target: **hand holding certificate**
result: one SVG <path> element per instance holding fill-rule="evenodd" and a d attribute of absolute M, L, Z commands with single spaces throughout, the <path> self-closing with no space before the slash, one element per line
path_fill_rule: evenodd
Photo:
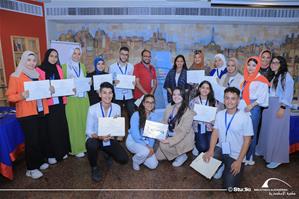
<path fill-rule="evenodd" d="M 93 78 L 93 82 L 94 90 L 98 90 L 100 87 L 101 83 L 106 82 L 108 82 L 112 84 L 113 80 L 112 74 L 105 74 L 103 75 L 94 75 Z"/>
<path fill-rule="evenodd" d="M 125 136 L 125 118 L 123 117 L 119 117 L 115 118 L 111 117 L 103 117 L 105 118 L 99 117 L 98 120 L 98 136 L 108 136 L 106 135 L 115 136 Z"/>
<path fill-rule="evenodd" d="M 63 96 L 73 95 L 75 94 L 73 90 L 75 87 L 74 80 L 72 79 L 63 79 L 61 80 L 51 80 L 50 82 L 51 86 L 53 86 L 55 90 L 55 91 L 52 95 L 52 97 L 56 97 Z"/>
<path fill-rule="evenodd" d="M 160 140 L 165 140 L 166 138 L 167 133 L 168 129 L 168 125 L 162 123 L 146 120 L 143 136 L 152 138 Z"/>
<path fill-rule="evenodd" d="M 202 175 L 209 179 L 213 178 L 212 177 L 216 172 L 218 168 L 221 164 L 222 162 L 214 158 L 211 158 L 209 162 L 205 162 L 203 159 L 203 157 L 204 153 L 201 153 L 190 165 L 191 167 Z"/>
<path fill-rule="evenodd" d="M 135 87 L 135 76 L 131 75 L 125 75 L 117 74 L 116 78 L 119 82 L 116 86 L 116 88 L 129 89 L 134 89 Z"/>
<path fill-rule="evenodd" d="M 92 78 L 77 78 L 75 79 L 74 80 L 77 94 L 78 93 L 82 93 L 88 91 L 90 91 L 91 79 Z"/>
<path fill-rule="evenodd" d="M 24 89 L 25 91 L 29 91 L 29 95 L 26 99 L 26 101 L 30 101 L 40 99 L 49 98 L 51 97 L 50 86 L 49 80 L 41 80 L 39 81 L 34 81 L 24 82 Z"/>
<path fill-rule="evenodd" d="M 215 107 L 213 107 L 197 104 L 194 105 L 194 111 L 198 114 L 196 115 L 195 115 L 193 119 L 198 121 L 207 122 L 211 122 L 215 120 L 217 108 Z"/>
<path fill-rule="evenodd" d="M 201 80 L 197 77 L 204 76 L 205 76 L 205 71 L 203 70 L 188 70 L 187 73 L 187 83 L 202 83 L 198 81 Z"/>

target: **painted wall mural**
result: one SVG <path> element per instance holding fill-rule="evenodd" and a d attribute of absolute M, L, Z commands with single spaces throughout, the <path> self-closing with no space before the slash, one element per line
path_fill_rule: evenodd
<path fill-rule="evenodd" d="M 108 66 L 118 59 L 118 51 L 121 46 L 128 46 L 130 49 L 130 62 L 133 64 L 140 62 L 140 54 L 143 49 L 148 49 L 152 51 L 152 62 L 156 67 L 158 72 L 160 88 L 156 92 L 161 92 L 163 82 L 167 72 L 172 67 L 173 61 L 176 55 L 181 54 L 185 56 L 188 66 L 192 65 L 193 57 L 193 51 L 197 49 L 203 50 L 205 54 L 205 64 L 213 68 L 213 58 L 216 53 L 222 53 L 227 57 L 236 57 L 242 66 L 247 57 L 254 55 L 258 55 L 261 50 L 269 49 L 275 54 L 284 56 L 287 60 L 290 71 L 294 78 L 296 83 L 296 91 L 295 96 L 299 95 L 299 26 L 274 26 L 252 25 L 232 25 L 210 24 L 133 24 L 129 23 L 125 24 L 121 23 L 117 24 L 108 23 L 106 24 L 56 24 L 56 40 L 77 42 L 81 43 L 83 52 L 82 61 L 88 66 L 88 70 L 91 70 L 94 57 L 101 54 L 105 59 Z"/>

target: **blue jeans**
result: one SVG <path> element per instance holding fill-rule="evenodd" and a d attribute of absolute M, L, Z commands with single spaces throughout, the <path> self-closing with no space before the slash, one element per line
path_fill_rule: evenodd
<path fill-rule="evenodd" d="M 198 133 L 195 133 L 195 145 L 197 149 L 199 152 L 199 153 L 208 151 L 210 144 L 211 136 L 212 132 L 210 131 L 206 131 L 206 133 L 202 134 L 201 135 L 200 130 L 199 128 Z"/>
<path fill-rule="evenodd" d="M 252 141 L 249 147 L 249 149 L 246 155 L 246 160 L 249 160 L 252 155 L 253 157 L 255 153 L 255 149 L 257 142 L 257 140 L 258 128 L 261 116 L 261 108 L 260 106 L 255 106 L 250 112 L 251 114 L 251 118 L 253 127 L 254 135 L 252 139 Z"/>

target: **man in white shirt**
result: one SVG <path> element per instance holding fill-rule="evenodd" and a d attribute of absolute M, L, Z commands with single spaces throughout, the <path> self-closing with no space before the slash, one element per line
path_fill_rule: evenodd
<path fill-rule="evenodd" d="M 221 178 L 223 173 L 224 184 L 223 187 L 228 188 L 239 187 L 240 181 L 243 171 L 244 166 L 243 162 L 251 141 L 251 136 L 253 136 L 253 131 L 252 122 L 250 116 L 244 112 L 237 109 L 238 104 L 240 100 L 240 92 L 237 88 L 231 87 L 227 87 L 224 92 L 224 102 L 226 109 L 221 111 L 217 113 L 215 121 L 214 130 L 213 130 L 209 149 L 203 157 L 204 161 L 208 162 L 213 155 L 216 159 L 221 159 L 223 163 L 213 177 L 217 179 Z M 216 144 L 219 137 L 219 141 L 216 147 Z"/>
<path fill-rule="evenodd" d="M 124 75 L 133 75 L 134 67 L 132 64 L 128 63 L 129 55 L 129 49 L 126 47 L 121 47 L 119 51 L 119 58 L 117 62 L 109 66 L 109 73 L 113 75 L 114 83 L 115 87 L 119 82 L 120 81 L 116 79 L 117 74 Z M 115 88 L 115 103 L 116 103 L 121 106 L 126 107 L 129 114 L 129 120 L 135 110 L 135 106 L 133 96 L 133 90 L 129 89 L 125 89 Z"/>
<path fill-rule="evenodd" d="M 97 182 L 101 180 L 101 174 L 98 166 L 97 165 L 98 149 L 103 150 L 108 157 L 105 158 L 111 162 L 111 157 L 115 159 L 118 162 L 125 165 L 128 161 L 128 156 L 124 148 L 120 144 L 120 143 L 113 139 L 110 135 L 106 136 L 98 136 L 98 117 L 116 117 L 121 115 L 121 111 L 120 106 L 111 102 L 114 94 L 113 89 L 113 85 L 107 82 L 101 84 L 99 92 L 99 96 L 102 101 L 89 107 L 87 118 L 86 135 L 87 136 L 86 147 L 89 161 L 92 171 L 92 179 Z"/>

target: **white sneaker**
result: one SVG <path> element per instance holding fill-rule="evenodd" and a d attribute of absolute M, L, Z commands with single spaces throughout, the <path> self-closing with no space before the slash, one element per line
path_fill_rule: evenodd
<path fill-rule="evenodd" d="M 56 164 L 57 162 L 58 161 L 54 158 L 48 158 L 48 163 L 51 164 Z"/>
<path fill-rule="evenodd" d="M 220 179 L 221 178 L 225 167 L 224 164 L 217 170 L 218 171 L 214 174 L 213 178 L 216 179 Z"/>
<path fill-rule="evenodd" d="M 81 158 L 85 156 L 84 152 L 82 152 L 75 155 L 75 156 L 79 158 Z"/>
<path fill-rule="evenodd" d="M 194 156 L 198 156 L 199 154 L 199 152 L 195 146 L 192 151 L 192 153 Z"/>
<path fill-rule="evenodd" d="M 133 168 L 135 171 L 139 171 L 140 169 L 140 165 L 139 165 L 133 161 Z"/>
<path fill-rule="evenodd" d="M 180 167 L 188 158 L 188 157 L 185 153 L 179 156 L 173 161 L 172 166 L 176 167 Z"/>
<path fill-rule="evenodd" d="M 26 176 L 29 177 L 34 178 L 32 179 L 37 179 L 43 176 L 42 172 L 41 172 L 37 169 L 33 169 L 35 170 L 27 170 L 26 172 Z"/>
<path fill-rule="evenodd" d="M 48 163 L 44 163 L 40 166 L 40 170 L 45 170 L 49 168 L 49 164 Z"/>
<path fill-rule="evenodd" d="M 67 153 L 64 157 L 63 155 L 63 158 L 64 160 L 68 158 L 68 157 Z"/>
<path fill-rule="evenodd" d="M 252 157 L 251 155 L 249 160 L 245 160 L 245 166 L 253 166 L 255 163 L 255 161 L 253 161 L 253 155 Z"/>

